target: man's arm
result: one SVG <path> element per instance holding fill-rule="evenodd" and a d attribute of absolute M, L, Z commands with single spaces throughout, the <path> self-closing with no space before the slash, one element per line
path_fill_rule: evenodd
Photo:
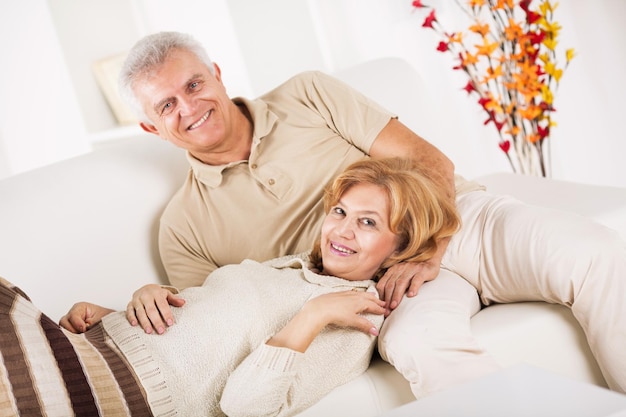
<path fill-rule="evenodd" d="M 369 153 L 372 158 L 400 157 L 413 159 L 419 163 L 445 191 L 446 195 L 454 201 L 455 196 L 454 165 L 449 158 L 433 145 L 412 131 L 398 120 L 393 118 L 378 135 L 371 147 Z"/>
<path fill-rule="evenodd" d="M 454 163 L 434 146 L 409 129 L 395 118 L 390 120 L 386 126 L 379 134 L 372 145 L 370 151 L 370 156 L 374 158 L 397 157 L 410 158 L 418 162 L 431 175 L 431 179 L 443 189 L 446 195 L 454 202 L 455 196 Z M 410 297 L 417 295 L 420 286 L 425 282 L 435 279 L 439 272 L 442 258 L 450 239 L 446 239 L 438 242 L 438 250 L 434 257 L 427 261 L 419 263 L 402 263 L 390 268 L 377 284 L 377 289 L 381 298 L 387 302 L 390 310 L 396 309 L 405 293 Z"/>

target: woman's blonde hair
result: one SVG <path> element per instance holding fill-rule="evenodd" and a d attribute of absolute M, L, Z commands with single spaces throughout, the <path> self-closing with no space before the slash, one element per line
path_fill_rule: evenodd
<path fill-rule="evenodd" d="M 386 269 L 400 262 L 420 262 L 428 260 L 433 257 L 437 250 L 439 242 L 443 239 L 452 236 L 460 226 L 460 219 L 454 203 L 413 160 L 399 158 L 389 158 L 385 159 L 365 159 L 352 164 L 327 187 L 324 198 L 324 205 L 326 214 L 352 186 L 359 184 L 371 184 L 381 187 L 387 194 L 390 212 L 389 223 L 390 230 L 399 237 L 399 248 L 391 257 L 384 261 L 376 278 L 380 278 Z M 324 269 L 319 241 L 314 247 L 310 259 L 314 266 L 320 270 Z"/>

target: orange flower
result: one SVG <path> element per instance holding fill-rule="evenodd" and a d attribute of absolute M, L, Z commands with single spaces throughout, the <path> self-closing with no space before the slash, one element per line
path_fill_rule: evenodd
<path fill-rule="evenodd" d="M 490 28 L 488 24 L 483 24 L 477 23 L 475 24 L 470 26 L 469 29 L 471 31 L 479 34 L 483 37 L 486 37 L 489 32 Z"/>

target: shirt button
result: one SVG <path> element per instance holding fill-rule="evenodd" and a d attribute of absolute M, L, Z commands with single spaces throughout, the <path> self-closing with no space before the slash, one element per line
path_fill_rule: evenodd
<path fill-rule="evenodd" d="M 275 184 L 275 180 L 273 179 L 269 179 L 268 183 L 270 184 L 268 185 L 273 185 Z"/>
<path fill-rule="evenodd" d="M 251 167 L 252 169 L 256 169 L 257 168 L 257 164 L 252 164 Z"/>

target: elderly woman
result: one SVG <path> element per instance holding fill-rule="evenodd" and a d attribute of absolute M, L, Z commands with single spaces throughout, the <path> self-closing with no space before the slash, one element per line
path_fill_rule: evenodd
<path fill-rule="evenodd" d="M 315 403 L 331 390 L 367 370 L 386 307 L 375 292 L 375 281 L 389 267 L 399 262 L 428 260 L 436 251 L 438 242 L 454 233 L 460 224 L 454 207 L 411 162 L 399 159 L 363 160 L 352 165 L 332 183 L 325 196 L 326 213 L 320 239 L 311 252 L 262 262 L 249 261 L 223 267 L 210 274 L 202 287 L 188 288 L 175 295 L 170 288 L 149 285 L 139 290 L 151 303 L 130 304 L 127 314 L 84 302 L 75 304 L 58 326 L 36 309 L 21 291 L 4 280 L 0 289 L 0 348 L 2 354 L 0 404 L 9 413 L 24 415 L 41 410 L 62 415 L 212 415 L 294 415 Z"/>

